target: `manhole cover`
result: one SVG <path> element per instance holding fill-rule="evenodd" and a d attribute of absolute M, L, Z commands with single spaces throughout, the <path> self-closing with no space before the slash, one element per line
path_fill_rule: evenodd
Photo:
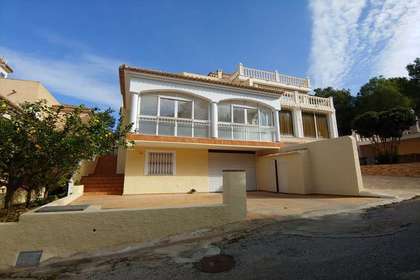
<path fill-rule="evenodd" d="M 37 266 L 39 263 L 42 256 L 42 251 L 21 251 L 23 252 L 19 252 L 16 263 L 16 267 L 26 267 Z"/>
<path fill-rule="evenodd" d="M 233 257 L 229 255 L 217 255 L 213 256 L 204 257 L 197 263 L 196 264 L 196 268 L 201 271 L 203 272 L 210 273 L 218 273 L 227 271 L 231 270 L 234 266 L 235 262 Z"/>

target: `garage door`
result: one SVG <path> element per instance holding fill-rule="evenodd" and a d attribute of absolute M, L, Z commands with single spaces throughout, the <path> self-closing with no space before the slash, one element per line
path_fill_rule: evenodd
<path fill-rule="evenodd" d="M 250 153 L 216 152 L 209 151 L 209 192 L 219 192 L 223 191 L 223 170 L 228 169 L 242 169 L 246 171 L 246 182 L 248 191 L 256 190 L 256 157 L 254 153 Z"/>

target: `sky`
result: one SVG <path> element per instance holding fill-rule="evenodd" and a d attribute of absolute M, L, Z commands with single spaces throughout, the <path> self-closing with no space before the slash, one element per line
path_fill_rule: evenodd
<path fill-rule="evenodd" d="M 390 76 L 406 76 L 405 66 L 420 55 L 420 0 L 325 0 L 293 1 L 278 0 L 256 1 L 182 1 L 105 1 L 51 1 L 0 0 L 0 54 L 16 70 L 9 78 L 41 81 L 62 104 L 83 104 L 93 107 L 118 109 L 121 103 L 118 75 L 118 66 L 123 64 L 172 72 L 191 72 L 204 74 L 219 69 L 229 72 L 234 71 L 239 63 L 251 67 L 268 70 L 277 70 L 281 73 L 302 77 L 310 77 L 312 88 L 329 86 L 351 89 L 354 95 L 369 78 L 380 75 Z"/>

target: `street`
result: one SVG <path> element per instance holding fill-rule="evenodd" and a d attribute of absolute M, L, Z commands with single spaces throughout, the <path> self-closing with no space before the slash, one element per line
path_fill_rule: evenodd
<path fill-rule="evenodd" d="M 17 271 L 0 275 L 4 279 L 178 279 L 420 279 L 420 199 L 413 199 L 401 203 L 378 207 L 363 212 L 333 215 L 310 219 L 300 219 L 270 223 L 252 230 L 239 232 L 234 235 L 227 235 L 221 240 L 212 243 L 206 248 L 234 257 L 235 265 L 232 270 L 220 273 L 206 273 L 199 271 L 194 263 L 187 261 L 190 257 L 201 253 L 203 249 L 198 243 L 203 244 L 202 240 L 196 244 L 178 245 L 168 249 L 151 249 L 141 250 L 137 253 L 97 259 L 86 259 L 76 262 L 55 263 L 29 271 Z"/>

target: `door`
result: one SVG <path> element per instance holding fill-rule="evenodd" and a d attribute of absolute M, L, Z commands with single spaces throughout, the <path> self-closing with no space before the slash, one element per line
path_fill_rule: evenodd
<path fill-rule="evenodd" d="M 230 169 L 238 169 L 245 170 L 246 174 L 246 187 L 247 191 L 251 191 L 256 190 L 256 158 L 255 153 L 245 152 L 236 152 L 231 151 L 227 152 L 216 151 L 209 151 L 209 161 L 208 165 L 209 171 L 209 192 L 223 192 L 223 170 Z"/>

